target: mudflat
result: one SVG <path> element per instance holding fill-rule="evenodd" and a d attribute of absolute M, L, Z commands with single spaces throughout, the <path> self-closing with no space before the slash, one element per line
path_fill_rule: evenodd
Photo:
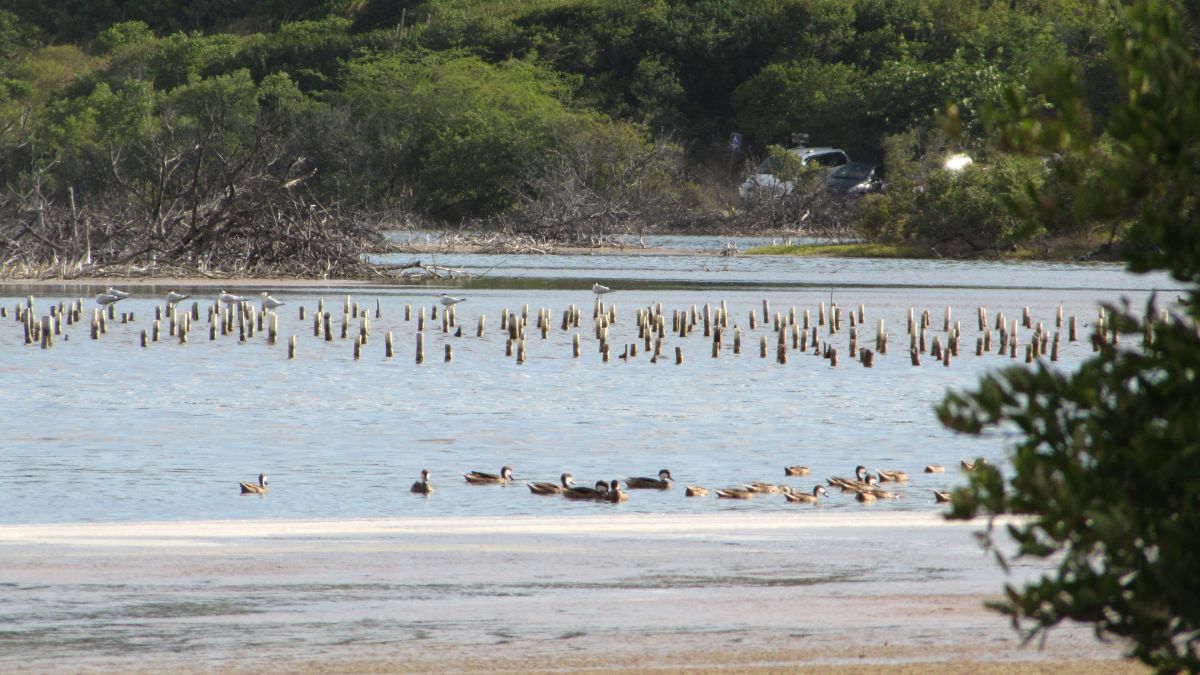
<path fill-rule="evenodd" d="M 1099 642 L 1087 626 L 1062 626 L 1043 644 L 1022 645 L 1004 617 L 982 606 L 1008 583 L 1040 574 L 1038 564 L 1019 565 L 1007 578 L 973 538 L 982 524 L 947 523 L 933 513 L 834 514 L 808 509 L 791 514 L 733 513 L 664 516 L 610 512 L 579 516 L 0 525 L 0 565 L 5 601 L 0 607 L 0 672 L 161 671 L 353 672 L 540 671 L 834 672 L 1113 673 L 1145 671 L 1120 657 L 1120 645 Z"/>

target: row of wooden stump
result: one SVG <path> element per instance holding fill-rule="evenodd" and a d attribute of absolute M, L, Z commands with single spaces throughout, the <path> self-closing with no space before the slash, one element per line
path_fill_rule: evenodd
<path fill-rule="evenodd" d="M 861 328 L 867 324 L 865 304 L 849 310 L 820 302 L 815 321 L 809 309 L 771 313 L 769 300 L 762 300 L 761 323 L 776 334 L 775 360 L 786 365 L 789 351 L 812 352 L 827 359 L 834 368 L 839 364 L 839 350 L 831 344 L 833 336 L 848 328 L 848 352 L 865 367 L 873 367 L 876 354 L 888 354 L 889 338 L 883 319 L 876 319 L 874 349 L 859 345 Z M 1016 359 L 1020 354 L 1020 328 L 1034 331 L 1023 352 L 1027 363 L 1046 355 L 1054 362 L 1059 357 L 1061 329 L 1066 328 L 1069 342 L 1078 340 L 1078 323 L 1075 315 L 1065 321 L 1061 305 L 1055 314 L 1053 335 L 1024 308 L 1021 319 L 1010 320 L 1001 312 L 994 316 L 994 327 L 985 308 L 977 308 L 977 325 L 982 334 L 976 338 L 975 352 L 978 357 L 993 350 L 993 329 L 998 336 L 998 354 Z M 671 310 L 670 333 L 684 339 L 700 329 L 711 341 L 711 356 L 719 357 L 730 335 L 734 355 L 743 353 L 743 330 L 732 322 L 725 301 L 718 304 Z M 278 340 L 278 312 L 266 308 L 258 309 L 249 301 L 224 304 L 215 300 L 207 309 L 209 340 L 237 333 L 242 343 L 265 331 L 268 345 Z M 923 353 L 947 366 L 960 353 L 961 321 L 952 320 L 952 308 L 947 306 L 942 323 L 945 343 L 939 334 L 927 339 L 933 321 L 929 311 L 908 310 L 907 329 L 912 366 L 920 366 Z M 83 300 L 56 303 L 40 320 L 36 315 L 32 296 L 15 307 L 16 320 L 23 324 L 25 344 L 40 344 L 43 349 L 53 347 L 65 324 L 79 323 L 83 315 Z M 156 307 L 152 327 L 141 331 L 140 345 L 161 341 L 165 322 L 167 335 L 186 344 L 194 322 L 200 321 L 202 304 L 193 301 L 187 310 L 170 303 Z M 634 312 L 641 349 L 656 363 L 662 356 L 667 335 L 667 316 L 661 302 Z M 354 332 L 354 358 L 359 360 L 371 337 L 371 312 L 345 295 L 339 337 L 346 340 Z M 519 312 L 504 309 L 500 314 L 500 330 L 506 333 L 505 354 L 522 364 L 527 359 L 526 330 L 531 311 L 527 303 Z M 598 297 L 593 308 L 594 335 L 602 360 L 611 360 L 610 330 L 617 322 L 617 309 Z M 426 307 L 406 304 L 403 320 L 417 323 L 415 362 L 425 362 Z M 334 342 L 335 321 L 322 297 L 312 315 L 313 336 Z M 1101 307 L 1091 338 L 1094 351 L 1119 341 Z M 107 333 L 107 323 L 118 319 L 115 303 L 92 311 L 90 334 L 93 340 Z M 453 303 L 441 311 L 442 333 L 464 336 Z M 562 312 L 559 328 L 564 331 L 581 328 L 582 310 L 573 304 Z M 542 339 L 548 339 L 552 322 L 551 309 L 537 309 L 534 324 Z M 772 352 L 768 335 L 759 335 L 759 356 L 766 359 Z M 637 357 L 639 342 L 624 344 L 620 359 Z M 393 332 L 385 335 L 385 358 L 395 357 Z M 480 314 L 474 332 L 477 339 L 485 337 L 486 317 Z M 573 358 L 580 358 L 582 349 L 579 331 L 572 338 Z M 753 309 L 747 314 L 750 330 L 757 330 L 760 316 Z M 288 358 L 296 358 L 296 335 L 288 340 Z M 684 363 L 683 346 L 674 347 L 675 363 Z M 453 348 L 448 342 L 444 346 L 444 361 L 453 361 Z M 136 321 L 132 312 L 118 315 L 122 324 Z M 376 299 L 373 317 L 382 318 L 381 304 Z M 430 319 L 438 321 L 438 305 L 431 306 Z M 306 308 L 298 307 L 299 320 L 306 321 Z M 0 317 L 7 316 L 7 308 L 0 307 Z M 825 341 L 821 340 L 820 326 L 825 328 Z"/>

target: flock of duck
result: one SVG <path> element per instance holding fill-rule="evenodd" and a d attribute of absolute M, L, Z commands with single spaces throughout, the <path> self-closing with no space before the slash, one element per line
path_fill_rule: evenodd
<path fill-rule="evenodd" d="M 908 483 L 908 473 L 897 470 L 877 470 L 873 476 L 863 464 L 855 467 L 854 478 L 828 477 L 825 485 L 818 484 L 809 492 L 800 492 L 787 485 L 759 481 L 711 490 L 719 498 L 748 500 L 764 494 L 782 494 L 787 502 L 815 504 L 829 495 L 828 488 L 837 488 L 844 494 L 852 493 L 857 501 L 864 503 L 885 499 L 899 499 L 902 494 L 882 489 L 881 483 Z M 618 503 L 630 499 L 626 490 L 646 489 L 666 490 L 672 487 L 674 480 L 669 469 L 661 469 L 655 477 L 633 477 L 623 479 L 624 490 L 621 479 L 599 480 L 592 486 L 576 485 L 572 474 L 563 472 L 558 482 L 525 482 L 532 495 L 559 496 L 572 500 Z M 476 471 L 461 474 L 466 482 L 473 485 L 508 485 L 516 482 L 511 466 L 503 466 L 498 474 Z M 419 480 L 412 484 L 409 492 L 428 496 L 435 492 L 428 469 L 423 469 Z M 262 495 L 268 492 L 267 474 L 259 474 L 257 482 L 240 482 L 241 493 Z M 810 475 L 812 469 L 798 465 L 785 467 L 785 476 L 797 477 Z M 708 488 L 688 484 L 685 489 L 686 497 L 704 497 L 711 493 Z M 961 459 L 962 470 L 971 471 L 989 464 L 981 458 L 972 463 Z M 931 489 L 937 503 L 949 502 L 951 498 L 948 492 Z M 944 467 L 932 464 L 924 467 L 924 473 L 944 473 Z"/>

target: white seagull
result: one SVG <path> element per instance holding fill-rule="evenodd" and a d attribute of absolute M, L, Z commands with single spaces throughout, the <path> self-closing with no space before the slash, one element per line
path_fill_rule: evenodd
<path fill-rule="evenodd" d="M 449 307 L 457 304 L 461 302 L 466 300 L 466 298 L 459 298 L 453 297 L 447 294 L 442 294 L 440 298 L 440 303 L 445 306 Z"/>
<path fill-rule="evenodd" d="M 106 307 L 123 299 L 121 296 L 112 294 L 106 291 L 97 295 L 95 299 L 98 304 L 104 307 Z"/>
<path fill-rule="evenodd" d="M 176 292 L 172 290 L 167 293 L 166 298 L 168 303 L 175 304 L 190 297 L 190 295 L 182 294 Z"/>
<path fill-rule="evenodd" d="M 262 308 L 270 310 L 274 310 L 280 306 L 285 305 L 286 301 L 280 301 L 274 298 L 267 292 L 261 292 L 262 299 Z"/>
<path fill-rule="evenodd" d="M 225 290 L 221 290 L 217 299 L 222 303 L 229 304 L 235 304 L 243 301 L 244 297 L 227 293 Z"/>
<path fill-rule="evenodd" d="M 611 292 L 611 289 L 598 283 L 594 283 L 592 289 L 593 293 L 594 293 L 598 296 L 600 296 Z"/>
<path fill-rule="evenodd" d="M 103 293 L 114 297 L 118 299 L 123 299 L 129 296 L 129 293 L 110 287 Z"/>

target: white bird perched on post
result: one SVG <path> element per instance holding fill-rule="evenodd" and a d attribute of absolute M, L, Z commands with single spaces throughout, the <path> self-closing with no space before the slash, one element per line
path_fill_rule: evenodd
<path fill-rule="evenodd" d="M 287 302 L 275 299 L 267 292 L 261 292 L 262 299 L 262 308 L 265 310 L 274 310 L 280 306 L 285 305 Z"/>
<path fill-rule="evenodd" d="M 234 304 L 242 302 L 244 300 L 243 296 L 234 295 L 221 290 L 217 299 L 222 303 L 227 304 Z"/>
<path fill-rule="evenodd" d="M 175 304 L 190 297 L 189 295 L 178 293 L 172 290 L 167 293 L 166 298 L 168 303 Z"/>
<path fill-rule="evenodd" d="M 123 299 L 121 296 L 111 294 L 107 291 L 97 295 L 95 299 L 97 303 L 103 307 L 106 307 Z"/>
<path fill-rule="evenodd" d="M 447 294 L 442 294 L 440 298 L 440 304 L 447 307 L 455 305 L 461 302 L 466 300 L 466 298 L 459 298 L 453 297 Z"/>
<path fill-rule="evenodd" d="M 604 286 L 598 283 L 594 283 L 592 289 L 593 293 L 594 293 L 598 296 L 600 296 L 611 292 L 611 288 Z"/>
<path fill-rule="evenodd" d="M 118 299 L 123 299 L 128 297 L 129 293 L 110 287 L 103 293 L 114 297 Z"/>

